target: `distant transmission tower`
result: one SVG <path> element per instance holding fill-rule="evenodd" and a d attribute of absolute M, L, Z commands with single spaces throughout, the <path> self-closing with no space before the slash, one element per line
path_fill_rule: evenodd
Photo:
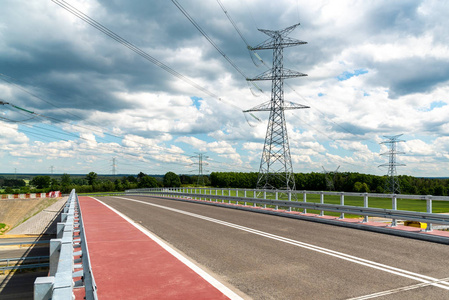
<path fill-rule="evenodd" d="M 387 180 L 385 190 L 392 194 L 400 194 L 400 185 L 397 177 L 396 166 L 405 166 L 405 164 L 400 164 L 396 162 L 396 154 L 404 154 L 404 152 L 398 152 L 396 149 L 396 144 L 400 142 L 404 142 L 406 141 L 397 139 L 403 134 L 399 135 L 391 136 L 383 136 L 389 140 L 387 140 L 380 143 L 381 144 L 389 144 L 391 149 L 387 152 L 380 154 L 383 155 L 389 155 L 389 162 L 385 164 L 380 165 L 379 167 L 388 167 Z"/>
<path fill-rule="evenodd" d="M 204 155 L 206 153 L 195 153 L 198 155 L 193 157 L 198 157 L 198 177 L 197 184 L 200 186 L 204 186 L 205 184 L 203 172 L 203 165 L 207 165 L 209 164 L 203 161 L 203 160 L 208 158 L 208 156 Z M 195 162 L 194 164 L 196 164 Z"/>
<path fill-rule="evenodd" d="M 116 159 L 114 156 L 112 159 L 112 175 L 116 175 Z"/>
<path fill-rule="evenodd" d="M 284 79 L 303 76 L 308 76 L 302 73 L 283 68 L 283 48 L 304 44 L 308 43 L 287 37 L 287 35 L 300 25 L 299 23 L 282 30 L 277 31 L 258 29 L 262 32 L 271 37 L 257 46 L 249 50 L 260 50 L 273 49 L 273 64 L 272 69 L 267 71 L 252 79 L 247 79 L 248 81 L 271 80 L 272 84 L 271 100 L 244 112 L 263 111 L 270 111 L 270 113 L 264 146 L 262 154 L 257 184 L 257 189 L 272 189 L 279 186 L 282 189 L 291 190 L 295 190 L 295 184 L 288 139 L 284 111 L 288 110 L 308 108 L 310 107 L 293 103 L 292 102 L 284 103 Z"/>
<path fill-rule="evenodd" d="M 51 166 L 50 169 L 52 176 L 54 171 L 54 166 Z"/>
<path fill-rule="evenodd" d="M 340 167 L 339 165 L 335 171 L 326 171 L 323 165 L 324 174 L 325 174 L 326 185 L 329 191 L 333 191 L 335 188 L 335 178 L 337 174 Z"/>

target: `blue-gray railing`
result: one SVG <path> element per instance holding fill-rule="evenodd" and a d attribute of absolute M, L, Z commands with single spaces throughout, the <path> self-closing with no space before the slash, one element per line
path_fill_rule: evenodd
<path fill-rule="evenodd" d="M 50 299 L 54 300 L 63 299 L 74 299 L 74 294 L 73 292 L 75 288 L 83 288 L 85 291 L 85 299 L 89 300 L 93 299 L 97 299 L 96 288 L 90 265 L 88 249 L 82 220 L 82 216 L 77 196 L 75 190 L 72 191 L 68 198 L 67 202 L 61 215 L 61 222 L 57 224 L 57 238 L 50 240 L 50 268 L 48 277 L 37 277 L 34 284 L 34 299 L 39 300 Z M 79 276 L 81 280 L 74 282 L 73 278 L 78 278 Z M 80 257 L 75 260 L 74 257 Z"/>
<path fill-rule="evenodd" d="M 10 258 L 0 259 L 0 272 L 5 273 L 3 272 L 15 270 L 30 269 L 48 267 L 49 265 L 48 260 L 49 262 L 49 256 L 36 256 L 34 257 L 26 257 Z"/>
<path fill-rule="evenodd" d="M 397 226 L 397 220 L 415 221 L 427 223 L 426 231 L 432 231 L 432 224 L 449 225 L 449 215 L 433 213 L 432 208 L 433 201 L 449 201 L 449 197 L 445 196 L 419 195 L 387 194 L 361 193 L 330 192 L 318 191 L 299 191 L 247 189 L 200 188 L 181 187 L 177 188 L 164 188 L 142 189 L 127 190 L 126 194 L 149 194 L 154 195 L 200 199 L 219 202 L 218 201 L 231 203 L 231 201 L 246 205 L 251 202 L 252 206 L 262 205 L 265 207 L 270 204 L 276 211 L 280 207 L 285 207 L 289 212 L 294 208 L 302 209 L 304 214 L 309 209 L 320 211 L 319 215 L 324 215 L 324 212 L 336 212 L 340 214 L 340 218 L 344 218 L 345 214 L 359 215 L 364 217 L 363 222 L 367 222 L 369 217 L 376 217 L 387 218 L 392 220 L 391 226 Z M 403 199 L 422 200 L 426 201 L 426 212 L 421 212 L 398 210 L 398 199 Z M 390 198 L 392 205 L 391 209 L 369 207 L 369 198 Z M 350 196 L 363 197 L 363 206 L 353 206 L 345 205 L 345 196 Z M 324 203 L 325 196 L 338 196 L 340 200 L 340 205 Z M 307 202 L 307 195 L 320 195 L 320 202 Z M 270 199 L 267 195 L 271 195 L 275 199 Z M 287 200 L 278 200 L 283 197 Z"/>

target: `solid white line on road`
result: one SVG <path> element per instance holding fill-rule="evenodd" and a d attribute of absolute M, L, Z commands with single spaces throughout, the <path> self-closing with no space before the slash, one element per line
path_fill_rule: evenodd
<path fill-rule="evenodd" d="M 314 251 L 331 256 L 362 265 L 379 270 L 407 278 L 425 283 L 437 287 L 447 290 L 449 290 L 449 282 L 440 282 L 439 279 L 390 266 L 361 258 L 340 252 L 325 248 L 302 242 L 279 236 L 265 232 L 250 228 L 227 222 L 193 213 L 156 204 L 133 199 L 121 197 L 114 197 L 126 200 L 148 205 L 171 211 L 201 219 L 226 226 L 248 232 L 261 236 Z"/>
<path fill-rule="evenodd" d="M 186 265 L 200 276 L 225 295 L 230 299 L 235 300 L 243 300 L 243 298 L 238 295 L 209 274 L 193 263 L 187 259 L 159 238 L 140 225 L 135 223 L 132 219 L 96 198 L 90 197 L 96 200 L 110 209 L 116 213 L 154 241 L 171 254 L 179 260 Z"/>
<path fill-rule="evenodd" d="M 388 295 L 394 294 L 400 292 L 407 291 L 411 290 L 428 286 L 432 284 L 433 283 L 441 283 L 445 282 L 446 284 L 449 279 L 449 278 L 443 278 L 443 279 L 429 283 L 421 283 L 409 286 L 403 287 L 398 288 L 380 292 L 375 293 L 358 297 L 346 299 L 349 300 L 362 300 L 371 299 Z"/>

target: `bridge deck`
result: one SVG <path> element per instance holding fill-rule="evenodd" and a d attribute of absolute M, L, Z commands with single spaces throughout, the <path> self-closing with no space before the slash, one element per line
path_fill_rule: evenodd
<path fill-rule="evenodd" d="M 157 243 L 108 207 L 89 197 L 79 197 L 93 272 L 97 286 L 97 290 L 99 299 L 229 299 L 224 294 L 182 262 L 163 248 Z M 80 295 L 80 291 L 75 292 L 76 299 L 82 299 L 85 295 Z"/>

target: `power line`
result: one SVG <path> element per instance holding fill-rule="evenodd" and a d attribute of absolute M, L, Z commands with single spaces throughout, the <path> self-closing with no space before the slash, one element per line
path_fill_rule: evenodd
<path fill-rule="evenodd" d="M 225 54 L 209 36 L 188 13 L 176 0 L 171 0 L 174 4 L 184 15 L 197 29 L 208 41 L 231 65 L 238 72 L 246 79 L 248 78 L 232 60 Z"/>
<path fill-rule="evenodd" d="M 190 155 L 173 151 L 168 148 L 155 145 L 151 145 L 134 140 L 124 136 L 116 135 L 108 133 L 104 131 L 100 131 L 88 128 L 83 126 L 72 124 L 63 120 L 51 117 L 46 116 L 42 114 L 38 114 L 22 108 L 7 102 L 2 102 L 2 103 L 13 107 L 19 110 L 18 113 L 25 115 L 28 114 L 32 114 L 40 118 L 46 119 L 50 119 L 56 121 L 60 123 L 65 123 L 73 126 L 78 127 L 92 131 L 103 133 L 110 136 L 124 140 L 130 141 L 144 146 L 158 150 L 166 151 L 166 152 L 190 158 Z M 92 141 L 92 140 L 84 138 L 78 135 L 69 132 L 69 133 L 54 130 L 47 128 L 42 127 L 35 125 L 32 126 L 44 130 L 50 131 L 52 132 L 70 136 L 84 140 L 88 141 Z M 103 138 L 96 136 L 97 138 L 106 142 L 111 142 Z M 19 123 L 25 123 L 22 121 L 16 121 Z M 238 166 L 236 165 L 228 164 L 231 166 Z M 59 138 L 51 137 L 55 139 Z M 67 139 L 63 141 L 68 141 Z"/>
<path fill-rule="evenodd" d="M 218 3 L 238 34 L 249 50 L 249 51 L 253 53 L 257 58 L 265 67 L 270 68 L 267 64 L 257 53 L 249 44 L 228 12 L 223 5 L 220 0 L 217 0 Z M 335 125 L 344 131 L 352 135 L 357 136 L 358 135 L 339 124 L 329 119 L 327 115 L 315 106 L 311 105 L 309 101 L 302 96 L 295 88 L 287 82 L 285 83 L 293 92 L 314 109 L 318 111 L 324 118 L 324 120 Z M 336 139 L 323 132 L 310 124 L 306 122 L 302 121 L 306 125 L 333 141 L 336 142 Z M 377 145 L 377 143 L 368 139 L 366 141 Z M 253 19 L 254 24 L 257 28 L 255 21 L 250 11 L 251 16 Z M 258 66 L 254 61 L 253 56 L 250 55 L 251 59 L 252 59 L 256 66 Z M 301 120 L 297 114 L 294 114 L 297 119 Z M 299 13 L 299 6 L 298 9 L 298 15 Z"/>
<path fill-rule="evenodd" d="M 258 66 L 255 61 L 252 55 L 250 54 L 254 54 L 264 65 L 268 67 L 264 62 L 260 56 L 258 55 L 256 51 L 252 50 L 250 45 L 243 35 L 234 21 L 220 0 L 217 0 L 217 2 L 220 6 L 228 19 L 230 21 L 234 28 L 237 32 L 242 40 L 245 44 L 249 52 L 250 56 L 250 57 L 255 65 Z M 258 89 L 263 92 L 260 88 Z"/>
<path fill-rule="evenodd" d="M 121 44 L 152 63 L 174 76 L 180 79 L 211 97 L 216 99 L 222 102 L 232 106 L 242 111 L 242 109 L 235 105 L 224 100 L 214 93 L 203 87 L 187 77 L 183 75 L 161 62 L 144 51 L 101 24 L 88 16 L 69 4 L 62 0 L 52 0 L 52 1 L 88 24 L 103 33 Z"/>
<path fill-rule="evenodd" d="M 252 49 L 250 45 L 245 38 L 234 21 L 233 20 L 229 13 L 221 2 L 220 0 L 216 0 L 231 23 L 247 47 L 248 50 L 254 54 L 257 58 L 265 67 L 270 68 L 267 64 L 254 49 Z M 326 118 L 326 121 L 332 123 L 340 128 L 346 132 L 350 133 L 352 135 L 356 135 L 356 134 L 339 124 L 329 119 L 328 118 L 326 114 L 316 107 L 311 105 L 309 101 L 306 99 L 298 92 L 287 82 L 285 82 L 286 85 L 304 101 Z M 299 7 L 297 2 L 298 16 L 299 14 Z M 366 140 L 372 143 L 376 144 L 375 142 L 368 140 Z M 328 135 L 324 134 L 325 136 L 329 137 Z M 331 140 L 335 141 L 332 137 Z M 259 90 L 263 92 L 261 89 Z M 253 58 L 252 55 L 251 58 Z"/>

